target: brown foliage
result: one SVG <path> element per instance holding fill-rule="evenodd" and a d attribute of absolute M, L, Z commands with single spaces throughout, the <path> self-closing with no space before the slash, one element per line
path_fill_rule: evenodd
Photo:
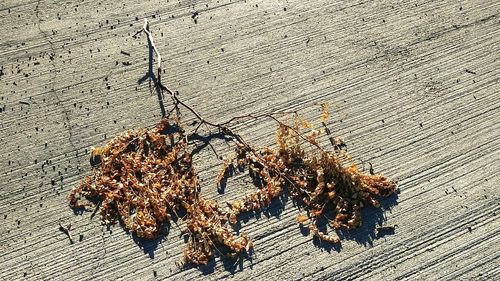
<path fill-rule="evenodd" d="M 236 150 L 224 162 L 216 178 L 217 182 L 223 181 L 230 167 L 235 165 L 242 169 L 247 168 L 254 181 L 260 183 L 256 191 L 248 194 L 222 208 L 217 201 L 204 198 L 196 172 L 193 166 L 188 140 L 191 135 L 185 132 L 179 119 L 164 118 L 152 129 L 130 130 L 114 138 L 103 147 L 92 149 L 91 162 L 94 168 L 92 176 L 87 176 L 80 185 L 72 190 L 68 198 L 71 206 L 75 208 L 89 206 L 89 203 L 81 203 L 83 196 L 91 202 L 98 202 L 103 223 L 112 224 L 121 221 L 126 229 L 141 237 L 151 239 L 158 237 L 162 232 L 163 227 L 171 222 L 181 221 L 184 226 L 183 234 L 189 235 L 182 262 L 206 265 L 220 245 L 226 249 L 229 257 L 237 257 L 252 250 L 254 242 L 244 233 L 236 237 L 230 226 L 237 223 L 239 215 L 246 212 L 262 210 L 287 190 L 294 200 L 306 206 L 307 215 L 298 215 L 297 222 L 303 224 L 309 222 L 308 228 L 311 233 L 323 241 L 339 244 L 340 240 L 335 234 L 327 234 L 320 231 L 316 223 L 318 218 L 333 213 L 333 217 L 329 218 L 330 226 L 336 229 L 354 229 L 361 225 L 361 209 L 366 203 L 380 208 L 377 197 L 390 195 L 395 191 L 397 183 L 381 175 L 370 175 L 359 171 L 346 151 L 342 149 L 345 145 L 340 138 L 334 138 L 326 126 L 329 113 L 327 105 L 323 103 L 321 120 L 334 150 L 328 151 L 322 148 L 317 140 L 322 130 L 314 130 L 310 123 L 295 116 L 292 127 L 276 119 L 273 114 L 249 115 L 234 117 L 227 122 L 219 124 L 209 122 L 179 98 L 176 93 L 161 83 L 161 56 L 153 41 L 147 19 L 144 26 L 135 36 L 143 32 L 147 33 L 149 46 L 156 52 L 158 62 L 156 88 L 161 98 L 165 92 L 173 99 L 174 112 L 179 113 L 179 106 L 184 107 L 200 121 L 194 132 L 203 124 L 216 128 L 235 142 Z M 277 149 L 268 147 L 258 150 L 248 144 L 229 128 L 231 122 L 245 118 L 256 118 L 269 117 L 279 124 L 277 132 Z M 301 146 L 305 143 L 312 145 L 313 151 L 307 151 Z M 300 133 L 300 126 L 311 131 L 307 134 Z"/>
<path fill-rule="evenodd" d="M 180 220 L 185 223 L 184 235 L 188 235 L 184 256 L 184 263 L 207 264 L 217 246 L 223 246 L 233 258 L 251 250 L 254 244 L 246 234 L 234 235 L 229 225 L 237 223 L 239 215 L 245 212 L 262 210 L 287 189 L 293 199 L 305 205 L 309 215 L 299 215 L 296 220 L 300 223 L 309 222 L 308 229 L 321 240 L 334 243 L 341 242 L 337 236 L 319 231 L 315 220 L 329 212 L 335 215 L 329 221 L 333 228 L 353 229 L 361 225 L 361 208 L 367 203 L 379 208 L 376 196 L 387 196 L 394 192 L 396 183 L 380 175 L 370 175 L 360 172 L 354 164 L 344 165 L 350 158 L 344 150 L 327 151 L 320 147 L 314 138 L 301 134 L 297 118 L 292 127 L 280 122 L 277 132 L 277 149 L 265 148 L 257 150 L 235 138 L 236 147 L 235 152 L 225 160 L 217 177 L 218 183 L 224 178 L 229 166 L 234 165 L 249 169 L 249 174 L 263 184 L 256 190 L 222 208 L 217 201 L 203 198 L 187 141 L 189 136 L 185 133 L 178 119 L 172 120 L 164 118 L 153 129 L 130 130 L 114 138 L 103 147 L 92 150 L 91 159 L 94 164 L 93 175 L 87 177 L 69 195 L 70 205 L 74 207 L 89 206 L 81 203 L 82 197 L 99 202 L 103 224 L 112 224 L 121 221 L 126 229 L 140 237 L 152 239 L 160 235 L 164 226 L 172 221 Z M 301 147 L 301 142 L 313 144 L 314 150 L 308 153 Z"/>

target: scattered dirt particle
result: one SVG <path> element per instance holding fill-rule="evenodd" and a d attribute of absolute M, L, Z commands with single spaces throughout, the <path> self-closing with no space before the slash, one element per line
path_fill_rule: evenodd
<path fill-rule="evenodd" d="M 198 22 L 199 14 L 196 10 L 195 12 L 193 12 L 192 16 L 191 16 L 195 24 L 199 23 Z"/>

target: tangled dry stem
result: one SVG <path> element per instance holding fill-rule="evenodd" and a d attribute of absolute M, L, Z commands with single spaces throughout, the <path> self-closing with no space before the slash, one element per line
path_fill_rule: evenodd
<path fill-rule="evenodd" d="M 207 121 L 192 108 L 179 99 L 176 93 L 161 84 L 161 79 L 157 79 L 158 87 L 172 96 L 177 113 L 179 105 L 187 109 L 199 119 L 200 123 L 216 128 L 234 140 L 235 152 L 225 160 L 216 178 L 219 183 L 227 177 L 230 169 L 246 170 L 256 185 L 256 191 L 222 207 L 218 201 L 205 198 L 202 193 L 199 179 L 192 162 L 192 150 L 187 142 L 200 126 L 191 132 L 186 132 L 179 117 L 164 117 L 154 128 L 130 130 L 116 137 L 100 148 L 93 148 L 91 155 L 93 174 L 85 178 L 80 185 L 72 190 L 69 196 L 70 205 L 75 208 L 91 207 L 91 202 L 99 204 L 103 223 L 108 224 L 122 223 L 124 228 L 140 237 L 153 239 L 164 233 L 165 228 L 172 223 L 183 222 L 183 234 L 187 236 L 183 259 L 184 264 L 206 265 L 220 248 L 224 248 L 227 256 L 235 258 L 252 251 L 253 243 L 246 233 L 236 236 L 231 226 L 237 223 L 240 215 L 246 212 L 260 211 L 286 192 L 297 202 L 304 206 L 307 213 L 297 216 L 298 223 L 306 224 L 311 233 L 323 241 L 341 243 L 334 230 L 327 233 L 320 231 L 317 224 L 319 218 L 328 216 L 329 224 L 333 229 L 355 229 L 362 224 L 361 210 L 366 203 L 379 208 L 378 197 L 391 195 L 396 189 L 396 183 L 383 176 L 363 173 L 352 162 L 346 151 L 341 148 L 341 141 L 330 136 L 330 131 L 326 130 L 334 147 L 333 151 L 326 150 L 316 141 L 321 130 L 312 130 L 310 124 L 294 115 L 293 125 L 288 125 L 274 117 L 283 113 L 238 116 L 219 124 Z M 242 137 L 230 129 L 232 122 L 244 118 L 258 118 L 263 117 L 274 119 L 278 123 L 277 136 L 277 148 L 268 147 L 257 149 L 245 142 Z M 151 47 L 153 39 L 146 20 L 143 30 L 147 33 Z M 324 106 L 321 120 L 324 125 L 328 117 L 328 111 Z M 304 143 L 313 145 L 312 152 L 303 148 Z M 161 60 L 158 64 L 159 75 L 161 71 Z M 161 57 L 153 43 L 156 54 Z"/>

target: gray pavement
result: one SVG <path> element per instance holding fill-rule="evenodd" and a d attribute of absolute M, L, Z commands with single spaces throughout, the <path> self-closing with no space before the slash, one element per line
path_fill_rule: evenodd
<path fill-rule="evenodd" d="M 304 1 L 300 0 L 196 1 L 113 1 L 103 0 L 61 1 L 1 0 L 0 11 L 0 280 L 151 280 L 155 279 L 202 280 L 229 277 L 240 280 L 292 280 L 357 279 L 361 280 L 440 279 L 496 279 L 500 273 L 499 213 L 500 149 L 500 28 L 499 1 Z M 343 137 L 357 162 L 372 162 L 376 171 L 399 180 L 401 192 L 386 213 L 368 212 L 364 228 L 346 236 L 341 247 L 331 248 L 301 234 L 295 218 L 299 211 L 289 200 L 281 211 L 242 222 L 242 229 L 255 239 L 254 258 L 236 263 L 218 258 L 207 267 L 180 270 L 176 265 L 182 254 L 183 244 L 175 227 L 165 239 L 145 243 L 132 239 L 119 225 L 108 230 L 89 212 L 77 217 L 67 205 L 66 194 L 90 172 L 88 157 L 91 146 L 98 146 L 126 129 L 153 125 L 161 118 L 156 94 L 151 93 L 148 81 L 138 82 L 148 72 L 148 48 L 145 36 L 135 39 L 131 36 L 140 28 L 147 17 L 163 58 L 163 81 L 208 119 L 219 123 L 241 114 L 297 110 L 309 120 L 319 120 L 319 103 L 328 102 L 333 110 L 329 126 L 335 134 Z M 234 178 L 221 196 L 214 183 L 220 162 L 207 147 L 195 157 L 205 196 L 226 200 L 239 197 L 253 188 L 245 179 Z M 264 146 L 273 145 L 276 125 L 270 120 L 245 120 L 235 127 L 251 144 Z M 381 218 L 384 224 L 397 224 L 396 233 L 377 237 L 372 230 Z M 216 138 L 212 145 L 221 155 L 232 149 Z M 72 226 L 73 245 L 59 229 L 59 224 Z M 195 119 L 186 113 L 186 123 Z"/>

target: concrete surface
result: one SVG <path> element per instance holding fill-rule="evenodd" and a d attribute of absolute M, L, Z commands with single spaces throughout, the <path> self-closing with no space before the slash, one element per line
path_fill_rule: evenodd
<path fill-rule="evenodd" d="M 240 280 L 385 279 L 498 279 L 500 268 L 499 218 L 500 142 L 500 34 L 499 1 L 356 1 L 250 0 L 246 1 L 100 0 L 63 1 L 1 0 L 0 13 L 0 280 L 92 280 L 215 279 L 230 277 Z M 137 84 L 148 70 L 148 51 L 145 37 L 132 38 L 147 16 L 164 60 L 164 82 L 181 93 L 182 98 L 211 120 L 224 121 L 235 115 L 280 110 L 298 110 L 311 120 L 319 119 L 319 102 L 330 102 L 333 112 L 330 127 L 335 134 L 344 137 L 355 159 L 373 162 L 375 171 L 399 179 L 401 194 L 384 203 L 393 207 L 384 214 L 368 211 L 365 228 L 346 236 L 341 248 L 329 248 L 302 234 L 294 220 L 299 211 L 289 202 L 278 213 L 249 219 L 242 227 L 255 241 L 255 257 L 236 264 L 218 259 L 205 268 L 180 270 L 175 265 L 184 246 L 175 227 L 166 239 L 146 243 L 134 240 L 119 226 L 107 231 L 89 212 L 77 217 L 67 206 L 66 195 L 90 170 L 88 155 L 90 147 L 100 145 L 125 129 L 153 125 L 160 115 L 156 94 L 150 93 L 148 82 Z M 219 162 L 207 148 L 196 157 L 205 195 L 222 199 L 239 197 L 252 187 L 236 178 L 221 196 L 213 183 Z M 256 145 L 273 145 L 275 124 L 268 120 L 244 121 L 235 128 Z M 376 238 L 372 230 L 383 214 L 387 223 L 399 225 L 394 234 Z M 72 224 L 73 246 L 59 229 L 59 224 Z M 213 144 L 221 155 L 231 149 L 215 139 Z M 195 23 L 193 12 L 199 13 Z"/>

